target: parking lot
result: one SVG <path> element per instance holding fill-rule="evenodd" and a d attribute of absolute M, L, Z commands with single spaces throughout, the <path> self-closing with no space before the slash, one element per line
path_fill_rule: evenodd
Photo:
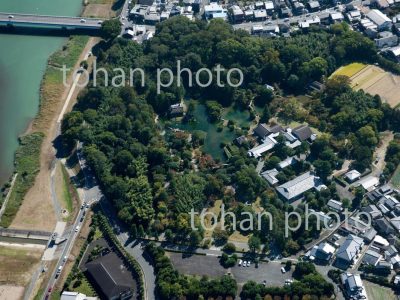
<path fill-rule="evenodd" d="M 185 256 L 185 254 L 177 253 L 168 253 L 174 266 L 179 272 L 190 275 L 200 275 L 198 276 L 206 275 L 210 277 L 216 277 L 221 276 L 230 272 L 235 279 L 237 280 L 238 284 L 243 284 L 250 280 L 261 283 L 265 280 L 267 286 L 283 286 L 286 279 L 292 278 L 293 266 L 292 270 L 283 274 L 281 271 L 282 264 L 279 262 L 271 262 L 267 263 L 261 262 L 256 269 L 254 262 L 249 267 L 237 266 L 227 269 L 222 267 L 219 262 L 219 258 L 214 256 L 203 256 L 199 255 Z"/>

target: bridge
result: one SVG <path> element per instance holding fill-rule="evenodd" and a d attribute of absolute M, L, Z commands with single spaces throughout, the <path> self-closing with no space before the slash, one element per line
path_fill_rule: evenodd
<path fill-rule="evenodd" d="M 28 14 L 22 14 L 6 13 L 0 12 L 0 26 L 4 25 L 10 27 L 43 27 L 52 29 L 73 30 L 71 29 L 86 30 L 99 30 L 101 26 L 103 20 L 99 19 L 89 18 L 74 17 L 58 16 L 38 15 Z"/>

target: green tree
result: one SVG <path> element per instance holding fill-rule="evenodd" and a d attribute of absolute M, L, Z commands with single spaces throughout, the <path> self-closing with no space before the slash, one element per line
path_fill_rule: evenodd
<path fill-rule="evenodd" d="M 101 34 L 104 39 L 108 40 L 112 40 L 116 38 L 121 32 L 121 24 L 118 18 L 113 19 L 107 20 L 106 20 L 102 23 L 101 28 Z"/>

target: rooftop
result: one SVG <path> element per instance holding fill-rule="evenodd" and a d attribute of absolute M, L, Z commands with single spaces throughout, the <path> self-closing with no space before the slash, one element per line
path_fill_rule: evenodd
<path fill-rule="evenodd" d="M 310 189 L 315 188 L 321 184 L 320 178 L 316 176 L 311 172 L 306 172 L 300 176 L 277 187 L 278 193 L 288 200 L 295 198 L 301 195 Z"/>

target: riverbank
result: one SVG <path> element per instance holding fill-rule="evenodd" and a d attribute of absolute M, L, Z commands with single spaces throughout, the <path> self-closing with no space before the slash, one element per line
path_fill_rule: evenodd
<path fill-rule="evenodd" d="M 55 151 L 53 147 L 53 142 L 59 129 L 57 122 L 58 117 L 61 111 L 69 89 L 63 85 L 61 66 L 65 65 L 69 68 L 74 69 L 79 68 L 80 63 L 84 58 L 84 53 L 89 41 L 89 37 L 73 36 L 64 47 L 49 58 L 45 74 L 42 81 L 40 93 L 40 104 L 39 111 L 30 128 L 26 135 L 29 136 L 39 133 L 43 133 L 43 141 L 40 146 L 40 150 L 37 156 L 40 162 L 37 175 L 33 185 L 25 195 L 21 195 L 24 200 L 18 199 L 22 203 L 9 226 L 13 228 L 23 229 L 27 228 L 53 231 L 56 221 L 56 216 L 54 210 L 52 199 L 50 180 L 55 158 Z M 68 74 L 68 84 L 72 84 L 72 74 Z"/>

